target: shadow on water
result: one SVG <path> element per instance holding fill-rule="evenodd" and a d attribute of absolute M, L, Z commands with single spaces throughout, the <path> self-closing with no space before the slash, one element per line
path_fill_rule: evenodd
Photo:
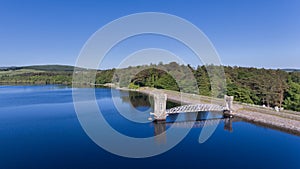
<path fill-rule="evenodd" d="M 158 144 L 162 144 L 166 143 L 167 137 L 166 132 L 165 132 L 169 127 L 174 126 L 172 127 L 183 128 L 189 127 L 196 128 L 203 128 L 204 126 L 217 125 L 222 124 L 224 125 L 223 129 L 225 130 L 223 131 L 233 132 L 233 130 L 232 123 L 240 120 L 236 118 L 223 118 L 225 117 L 210 118 L 212 112 L 198 112 L 196 113 L 183 113 L 184 117 L 189 117 L 185 120 L 175 120 L 182 117 L 179 116 L 182 114 L 176 114 L 168 116 L 167 121 L 155 121 L 151 124 L 154 126 L 154 132 L 155 140 Z M 192 119 L 193 116 L 196 116 L 196 119 Z M 220 117 L 220 112 L 219 115 Z"/>

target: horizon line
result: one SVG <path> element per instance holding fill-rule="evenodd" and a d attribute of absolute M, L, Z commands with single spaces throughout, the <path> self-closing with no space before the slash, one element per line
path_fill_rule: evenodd
<path fill-rule="evenodd" d="M 38 66 L 69 66 L 76 67 L 76 65 L 69 64 L 55 63 L 50 63 L 48 64 L 40 64 L 22 65 L 16 65 L 2 66 L 1 64 L 0 68 L 10 68 L 17 67 L 15 68 L 21 67 Z M 221 64 L 221 66 L 230 67 L 236 67 L 249 68 L 266 69 L 271 69 L 275 70 L 278 69 L 282 70 L 293 69 L 300 70 L 300 68 L 290 67 L 275 68 L 265 67 L 250 66 L 234 65 L 229 65 Z M 189 65 L 191 65 L 191 67 L 196 68 L 199 66 L 205 66 L 204 64 L 200 65 L 193 65 L 189 63 L 187 63 L 186 66 Z M 102 70 L 117 69 L 114 67 L 109 67 L 111 68 L 97 69 L 98 70 Z M 159 65 L 155 63 L 150 63 L 146 65 L 150 66 L 151 64 L 155 65 Z M 134 65 L 131 67 L 142 66 L 147 66 L 145 65 Z M 164 64 L 168 64 L 172 62 L 167 62 L 169 63 L 162 63 Z M 184 64 L 178 64 L 181 65 L 186 65 Z M 81 68 L 83 67 L 78 67 Z"/>

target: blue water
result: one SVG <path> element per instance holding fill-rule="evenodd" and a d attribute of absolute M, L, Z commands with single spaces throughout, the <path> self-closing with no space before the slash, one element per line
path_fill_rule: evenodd
<path fill-rule="evenodd" d="M 72 100 L 72 89 L 64 86 L 0 86 L 0 168 L 106 168 L 140 168 L 201 168 L 205 169 L 210 168 L 234 169 L 249 168 L 281 168 L 296 169 L 300 168 L 300 137 L 241 121 L 233 121 L 232 126 L 232 131 L 224 130 L 224 123 L 220 123 L 211 138 L 203 144 L 198 144 L 198 138 L 202 127 L 194 127 L 184 140 L 171 150 L 154 157 L 139 159 L 124 158 L 110 153 L 97 146 L 84 132 L 77 119 Z M 116 130 L 130 136 L 141 137 L 154 136 L 155 125 L 151 123 L 137 123 L 129 121 L 118 113 L 112 101 L 110 89 L 99 88 L 95 90 L 98 101 L 101 105 L 102 112 L 106 119 Z M 145 98 L 125 92 L 115 91 L 115 96 L 120 102 L 124 108 L 144 110 L 151 110 Z M 140 118 L 148 117 L 148 114 L 139 114 Z M 212 115 L 208 113 L 202 117 L 208 117 Z M 77 89 L 81 90 L 91 90 L 89 89 Z M 134 99 L 129 100 L 129 96 Z"/>

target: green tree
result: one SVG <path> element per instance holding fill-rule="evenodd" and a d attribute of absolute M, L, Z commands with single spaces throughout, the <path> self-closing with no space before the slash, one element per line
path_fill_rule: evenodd
<path fill-rule="evenodd" d="M 128 88 L 131 89 L 138 89 L 139 87 L 140 86 L 133 84 L 135 83 L 130 82 L 132 83 L 129 83 Z"/>
<path fill-rule="evenodd" d="M 179 88 L 175 80 L 168 74 L 163 74 L 165 75 L 161 75 L 163 76 L 159 78 L 158 79 L 155 84 L 154 87 L 159 88 L 171 90 L 179 91 Z"/>
<path fill-rule="evenodd" d="M 253 102 L 250 96 L 251 94 L 249 89 L 239 87 L 236 85 L 232 83 L 227 85 L 227 95 L 234 96 L 234 100 L 239 101 L 244 103 L 248 103 L 253 104 Z"/>
<path fill-rule="evenodd" d="M 209 96 L 211 93 L 211 86 L 210 81 L 208 75 L 204 66 L 199 66 L 195 72 L 195 77 L 197 81 L 197 83 L 199 90 L 199 94 L 202 95 Z"/>
<path fill-rule="evenodd" d="M 287 90 L 286 97 L 284 101 L 284 108 L 297 111 L 300 111 L 300 84 L 293 82 L 290 78 L 288 82 L 289 86 L 289 89 Z"/>

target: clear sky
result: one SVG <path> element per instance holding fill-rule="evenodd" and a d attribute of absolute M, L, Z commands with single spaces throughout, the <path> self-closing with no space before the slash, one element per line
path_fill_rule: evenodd
<path fill-rule="evenodd" d="M 194 24 L 205 33 L 212 42 L 217 50 L 223 64 L 253 67 L 278 68 L 300 68 L 300 0 L 193 0 L 116 0 L 99 1 L 43 0 L 0 0 L 0 66 L 14 66 L 40 64 L 63 64 L 74 65 L 78 55 L 82 47 L 86 41 L 93 33 L 106 24 L 113 20 L 126 15 L 139 12 L 161 12 L 173 14 L 183 18 Z M 155 38 L 144 37 L 150 41 L 138 47 L 158 47 L 159 43 L 151 44 L 151 40 Z M 106 66 L 108 68 L 115 65 L 116 59 L 108 59 Z M 174 46 L 178 52 L 182 48 Z M 137 44 L 134 39 L 131 44 Z M 185 61 L 193 63 L 192 59 Z M 167 48 L 173 48 L 170 44 Z M 122 56 L 122 53 L 114 52 Z"/>

